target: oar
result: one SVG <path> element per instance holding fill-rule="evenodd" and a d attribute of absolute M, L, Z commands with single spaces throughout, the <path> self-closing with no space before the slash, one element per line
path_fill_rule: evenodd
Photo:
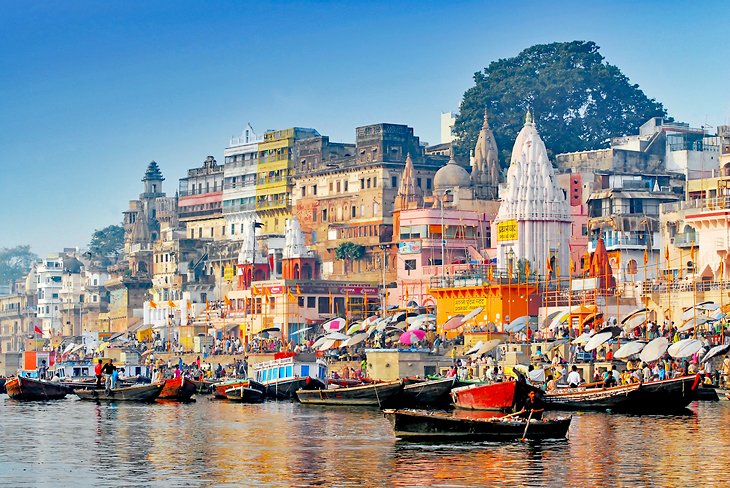
<path fill-rule="evenodd" d="M 521 439 L 523 442 L 527 440 L 526 437 L 527 431 L 529 427 L 530 421 L 532 416 L 533 410 L 531 409 L 527 419 L 526 426 Z"/>

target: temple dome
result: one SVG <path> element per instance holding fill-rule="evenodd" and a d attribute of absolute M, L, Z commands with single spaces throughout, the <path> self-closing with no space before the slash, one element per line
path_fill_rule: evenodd
<path fill-rule="evenodd" d="M 463 167 L 457 164 L 452 154 L 448 163 L 437 171 L 434 177 L 434 188 L 436 191 L 441 190 L 445 190 L 458 187 L 466 188 L 471 186 L 471 178 L 469 172 Z"/>

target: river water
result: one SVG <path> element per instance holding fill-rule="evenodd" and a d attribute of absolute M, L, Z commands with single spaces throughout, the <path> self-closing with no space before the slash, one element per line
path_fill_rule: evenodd
<path fill-rule="evenodd" d="M 692 486 L 726 486 L 730 440 L 730 402 L 693 402 L 685 416 L 629 416 L 598 413 L 574 414 L 568 440 L 544 442 L 410 444 L 395 440 L 389 423 L 377 409 L 306 406 L 291 402 L 269 402 L 257 405 L 236 404 L 199 397 L 195 403 L 98 404 L 76 400 L 75 395 L 55 402 L 16 402 L 0 394 L 0 486 L 78 486 L 109 487 L 132 486 L 369 486 L 646 486 L 669 487 Z"/>

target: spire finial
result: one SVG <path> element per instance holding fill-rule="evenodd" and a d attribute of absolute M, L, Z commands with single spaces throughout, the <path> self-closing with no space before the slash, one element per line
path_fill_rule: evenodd
<path fill-rule="evenodd" d="M 484 109 L 484 117 L 483 128 L 485 128 L 485 129 L 489 127 L 488 118 L 488 114 L 486 106 Z"/>
<path fill-rule="evenodd" d="M 525 125 L 530 125 L 534 123 L 533 120 L 533 115 L 530 107 L 528 107 L 525 120 Z"/>

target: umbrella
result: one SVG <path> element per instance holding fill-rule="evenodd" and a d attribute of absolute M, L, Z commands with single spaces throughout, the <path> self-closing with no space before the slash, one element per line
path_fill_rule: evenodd
<path fill-rule="evenodd" d="M 424 323 L 416 323 L 408 326 L 407 330 L 422 330 L 426 327 Z"/>
<path fill-rule="evenodd" d="M 481 356 L 491 351 L 497 347 L 501 342 L 501 340 L 499 339 L 491 339 L 483 344 L 482 346 L 476 354 L 477 356 Z"/>
<path fill-rule="evenodd" d="M 615 352 L 614 357 L 616 359 L 626 359 L 641 352 L 646 345 L 646 342 L 635 341 L 633 342 L 628 342 L 623 345 Z"/>
<path fill-rule="evenodd" d="M 446 330 L 451 330 L 459 328 L 462 324 L 462 320 L 463 316 L 459 314 L 454 316 L 450 319 L 443 325 L 443 329 Z"/>
<path fill-rule="evenodd" d="M 305 332 L 312 329 L 310 328 L 312 327 L 306 327 L 304 328 L 303 328 L 291 333 L 290 335 L 297 335 Z"/>
<path fill-rule="evenodd" d="M 640 359 L 644 362 L 649 363 L 657 360 L 663 356 L 669 346 L 669 342 L 667 338 L 663 337 L 658 337 L 649 342 L 643 349 L 640 354 Z"/>
<path fill-rule="evenodd" d="M 365 326 L 363 327 L 368 327 L 374 323 L 376 321 L 380 319 L 380 316 L 376 315 L 373 315 L 366 318 L 361 323 Z"/>
<path fill-rule="evenodd" d="M 503 328 L 505 332 L 514 333 L 518 332 L 525 328 L 526 324 L 527 324 L 528 316 L 520 316 Z"/>
<path fill-rule="evenodd" d="M 720 308 L 720 306 L 714 302 L 710 301 L 710 302 L 701 303 L 696 306 L 697 309 L 707 311 L 714 311 Z"/>
<path fill-rule="evenodd" d="M 585 344 L 589 341 L 592 335 L 592 331 L 590 332 L 585 332 L 580 336 L 574 339 L 571 343 L 572 344 L 581 344 L 579 345 Z"/>
<path fill-rule="evenodd" d="M 606 327 L 600 330 L 599 333 L 606 333 L 610 332 L 611 334 L 611 338 L 613 338 L 617 337 L 621 334 L 622 330 L 620 327 L 616 326 L 612 326 L 610 327 Z"/>
<path fill-rule="evenodd" d="M 549 326 L 549 330 L 553 330 L 561 324 L 567 320 L 570 314 L 570 311 L 563 311 L 559 313 L 558 313 L 552 320 Z"/>
<path fill-rule="evenodd" d="M 68 345 L 67 345 L 62 354 L 66 354 L 70 352 L 75 346 L 75 342 L 74 344 L 73 342 Z"/>
<path fill-rule="evenodd" d="M 669 346 L 667 351 L 669 355 L 677 359 L 685 358 L 691 356 L 701 350 L 703 346 L 701 341 L 694 339 L 683 339 Z"/>
<path fill-rule="evenodd" d="M 319 352 L 320 351 L 325 351 L 332 348 L 337 348 L 341 346 L 342 341 L 327 339 L 318 347 Z"/>
<path fill-rule="evenodd" d="M 410 345 L 418 342 L 422 340 L 425 336 L 425 332 L 420 330 L 414 330 L 412 331 L 407 331 L 402 334 L 399 338 L 399 342 Z"/>
<path fill-rule="evenodd" d="M 327 340 L 344 341 L 350 339 L 350 336 L 337 332 L 332 332 L 324 336 Z"/>
<path fill-rule="evenodd" d="M 342 345 L 346 347 L 353 346 L 362 342 L 365 341 L 368 336 L 368 334 L 364 332 L 363 333 L 359 333 L 351 337 L 346 341 Z"/>
<path fill-rule="evenodd" d="M 110 346 L 110 343 L 108 342 L 102 342 L 97 348 L 97 352 L 101 352 Z"/>
<path fill-rule="evenodd" d="M 347 334 L 350 335 L 354 334 L 355 332 L 359 332 L 364 330 L 368 327 L 363 323 L 365 322 L 354 322 L 347 330 Z"/>
<path fill-rule="evenodd" d="M 328 340 L 326 337 L 327 336 L 321 336 L 312 344 L 312 348 L 316 349 L 317 348 L 322 345 L 322 344 Z"/>
<path fill-rule="evenodd" d="M 713 358 L 721 355 L 727 352 L 730 348 L 730 344 L 725 344 L 712 347 L 702 359 L 701 362 L 703 363 Z"/>
<path fill-rule="evenodd" d="M 560 346 L 568 343 L 568 339 L 558 339 L 551 343 L 549 349 L 548 347 L 548 352 L 551 352 Z"/>
<path fill-rule="evenodd" d="M 471 311 L 461 319 L 461 323 L 463 324 L 469 321 L 475 317 L 485 309 L 481 306 L 476 308 Z"/>
<path fill-rule="evenodd" d="M 418 308 L 420 305 L 415 301 L 410 301 L 406 304 L 406 308 Z"/>
<path fill-rule="evenodd" d="M 703 317 L 691 318 L 684 323 L 678 330 L 678 332 L 684 332 L 692 329 L 696 326 L 702 325 L 713 320 L 709 318 L 702 316 Z"/>
<path fill-rule="evenodd" d="M 466 350 L 465 355 L 469 355 L 478 352 L 483 345 L 483 341 L 480 340 L 471 348 L 467 351 Z"/>
<path fill-rule="evenodd" d="M 711 301 L 703 301 L 691 307 L 689 307 L 683 311 L 682 318 L 683 320 L 687 320 L 691 318 L 695 315 L 695 309 L 703 311 L 706 310 L 714 310 L 719 307 Z M 709 308 L 714 307 L 715 308 Z"/>
<path fill-rule="evenodd" d="M 591 337 L 587 342 L 584 348 L 585 351 L 592 351 L 611 339 L 613 337 L 612 332 L 609 331 L 605 332 L 600 332 Z"/>
<path fill-rule="evenodd" d="M 562 309 L 555 311 L 548 314 L 543 323 L 543 328 L 548 328 L 550 325 L 553 319 L 559 315 L 564 313 L 567 312 L 567 309 Z"/>
<path fill-rule="evenodd" d="M 346 323 L 345 319 L 338 317 L 326 322 L 322 324 L 323 329 L 328 332 L 335 331 L 340 331 L 345 327 Z"/>

